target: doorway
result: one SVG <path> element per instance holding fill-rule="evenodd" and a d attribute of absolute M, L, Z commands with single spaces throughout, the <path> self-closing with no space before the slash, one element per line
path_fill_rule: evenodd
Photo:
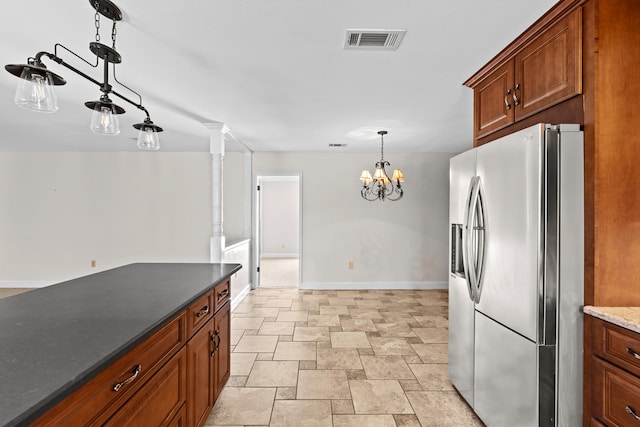
<path fill-rule="evenodd" d="M 300 282 L 301 262 L 301 183 L 300 174 L 256 174 L 256 201 L 255 205 L 256 228 L 255 251 L 256 279 L 253 283 L 262 288 L 298 288 Z"/>

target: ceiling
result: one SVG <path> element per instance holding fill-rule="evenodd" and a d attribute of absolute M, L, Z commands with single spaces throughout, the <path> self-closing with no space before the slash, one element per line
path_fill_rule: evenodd
<path fill-rule="evenodd" d="M 379 145 L 378 129 L 389 130 L 384 149 L 391 152 L 460 152 L 472 145 L 472 91 L 461 84 L 553 5 L 556 0 L 385 0 L 114 0 L 125 15 L 117 27 L 117 49 L 124 61 L 116 67 L 118 79 L 141 94 L 154 122 L 166 130 L 161 135 L 161 151 L 209 151 L 208 131 L 202 123 L 224 122 L 235 139 L 227 146 L 228 151 L 378 151 Z M 91 113 L 83 102 L 99 99 L 99 88 L 51 61 L 44 60 L 47 67 L 67 79 L 67 84 L 56 88 L 60 110 L 54 114 L 33 113 L 12 104 L 17 78 L 4 71 L 0 72 L 0 151 L 135 151 L 136 131 L 130 125 L 143 121 L 143 113 L 112 96 L 114 102 L 128 110 L 120 119 L 121 134 L 110 137 L 94 135 L 88 129 Z M 88 0 L 19 0 L 8 5 L 0 21 L 0 63 L 22 63 L 39 51 L 52 52 L 57 42 L 91 60 L 88 43 L 95 40 L 94 10 Z M 397 50 L 344 50 L 346 29 L 405 29 L 407 34 Z M 102 68 L 93 69 L 69 53 L 59 49 L 59 57 L 101 82 Z M 101 42 L 110 45 L 111 21 L 101 18 Z M 346 148 L 330 149 L 327 144 L 347 144 Z M 131 97 L 126 90 L 114 84 L 114 90 Z"/>

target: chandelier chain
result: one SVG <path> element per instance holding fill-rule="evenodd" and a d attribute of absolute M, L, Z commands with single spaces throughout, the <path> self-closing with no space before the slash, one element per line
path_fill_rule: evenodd
<path fill-rule="evenodd" d="M 113 44 L 113 49 L 116 50 L 116 37 L 117 33 L 116 26 L 116 20 L 113 20 L 112 33 L 111 35 Z"/>
<path fill-rule="evenodd" d="M 384 135 L 381 135 L 381 162 L 384 162 Z"/>
<path fill-rule="evenodd" d="M 100 41 L 100 36 L 99 32 L 100 26 L 100 15 L 98 11 L 99 11 L 99 4 L 97 1 L 94 3 L 95 13 L 95 17 L 94 17 L 96 32 L 95 40 L 99 43 Z"/>

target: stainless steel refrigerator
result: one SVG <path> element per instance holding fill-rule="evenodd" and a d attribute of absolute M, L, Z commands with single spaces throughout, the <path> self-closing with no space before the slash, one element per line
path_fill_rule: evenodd
<path fill-rule="evenodd" d="M 546 426 L 582 426 L 583 282 L 584 254 L 583 231 L 583 136 L 578 125 L 538 125 L 522 130 L 453 157 L 450 162 L 449 379 L 488 427 Z"/>

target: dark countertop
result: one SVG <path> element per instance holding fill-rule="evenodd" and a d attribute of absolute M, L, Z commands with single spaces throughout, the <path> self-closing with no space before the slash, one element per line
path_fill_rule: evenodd
<path fill-rule="evenodd" d="M 0 426 L 27 425 L 131 349 L 184 309 L 198 297 L 240 269 L 240 264 L 132 264 L 17 295 L 0 300 Z"/>

